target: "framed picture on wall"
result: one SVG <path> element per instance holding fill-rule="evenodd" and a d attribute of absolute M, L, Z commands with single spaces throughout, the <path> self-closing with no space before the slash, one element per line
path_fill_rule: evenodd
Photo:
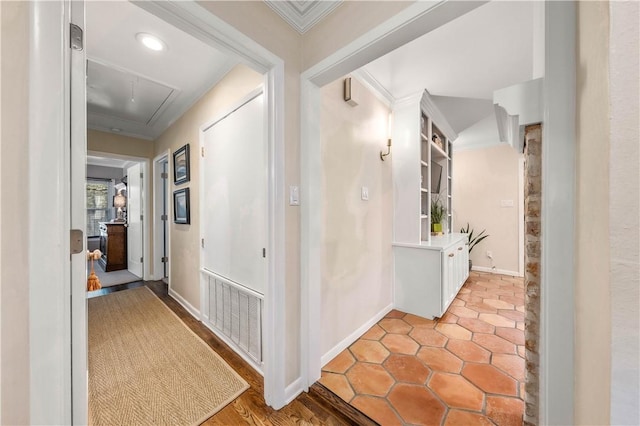
<path fill-rule="evenodd" d="M 190 224 L 190 199 L 189 188 L 185 188 L 174 191 L 173 197 L 174 201 L 174 223 L 179 224 Z"/>
<path fill-rule="evenodd" d="M 190 158 L 189 143 L 176 150 L 173 154 L 174 178 L 174 184 L 181 184 L 190 181 L 190 164 L 189 160 Z"/>

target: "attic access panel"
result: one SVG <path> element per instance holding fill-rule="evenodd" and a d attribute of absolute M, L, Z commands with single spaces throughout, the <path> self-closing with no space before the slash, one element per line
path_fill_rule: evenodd
<path fill-rule="evenodd" d="M 134 74 L 105 65 L 88 59 L 87 74 L 87 112 L 129 121 L 147 126 L 152 124 L 158 117 L 160 111 L 174 93 L 175 89 Z"/>

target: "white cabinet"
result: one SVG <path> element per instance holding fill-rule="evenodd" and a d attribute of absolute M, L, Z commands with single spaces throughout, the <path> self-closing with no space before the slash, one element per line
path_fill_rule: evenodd
<path fill-rule="evenodd" d="M 468 277 L 468 248 L 466 234 L 453 233 L 431 238 L 431 241 L 418 244 L 394 243 L 394 272 L 395 284 L 394 288 L 395 308 L 401 311 L 428 318 L 441 317 L 445 312 Z"/>

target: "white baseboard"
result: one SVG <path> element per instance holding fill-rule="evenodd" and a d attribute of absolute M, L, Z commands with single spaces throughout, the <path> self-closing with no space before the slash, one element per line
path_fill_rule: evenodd
<path fill-rule="evenodd" d="M 298 377 L 296 380 L 286 387 L 285 392 L 285 406 L 291 402 L 300 394 L 304 391 L 302 384 L 302 377 Z"/>
<path fill-rule="evenodd" d="M 170 297 L 171 297 L 190 313 L 196 320 L 200 321 L 200 311 L 194 307 L 189 302 L 176 292 L 169 287 L 168 293 Z"/>
<path fill-rule="evenodd" d="M 388 313 L 393 309 L 393 304 L 389 304 L 375 315 L 369 320 L 344 339 L 321 357 L 321 366 L 323 367 L 340 353 L 347 348 Z"/>
<path fill-rule="evenodd" d="M 471 267 L 473 271 L 484 272 L 495 274 L 508 275 L 519 277 L 524 277 L 519 272 L 506 270 L 489 268 L 490 267 L 476 266 L 475 265 Z"/>

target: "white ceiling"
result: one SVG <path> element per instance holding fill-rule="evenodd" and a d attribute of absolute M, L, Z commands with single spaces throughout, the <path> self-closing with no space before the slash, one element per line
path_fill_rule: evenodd
<path fill-rule="evenodd" d="M 456 145 L 480 138 L 485 142 L 490 139 L 498 141 L 497 127 L 487 120 L 480 126 L 472 126 L 493 114 L 493 91 L 532 79 L 534 59 L 534 1 L 492 1 L 364 66 L 362 70 L 371 77 L 395 99 L 400 99 L 426 89 L 434 98 L 436 103 L 460 137 Z"/>
<path fill-rule="evenodd" d="M 88 128 L 154 140 L 230 70 L 237 62 L 226 55 L 143 10 L 131 2 L 86 1 L 86 48 L 88 61 L 87 116 Z M 160 52 L 151 51 L 140 44 L 135 37 L 140 31 L 159 36 L 167 45 L 167 50 Z"/>

